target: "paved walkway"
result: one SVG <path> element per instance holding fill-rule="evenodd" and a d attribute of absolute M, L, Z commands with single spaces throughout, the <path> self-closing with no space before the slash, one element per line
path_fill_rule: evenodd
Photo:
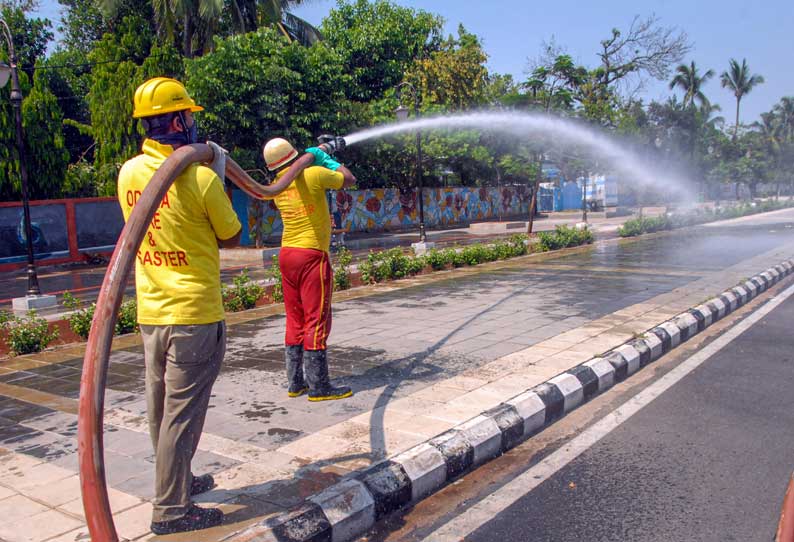
<path fill-rule="evenodd" d="M 351 400 L 316 404 L 286 397 L 282 358 L 284 320 L 279 306 L 230 315 L 229 345 L 224 368 L 215 387 L 205 431 L 193 467 L 195 472 L 213 472 L 219 486 L 199 500 L 219 504 L 228 513 L 227 524 L 204 532 L 158 539 L 212 541 L 263 517 L 298 504 L 305 497 L 378 460 L 411 447 L 548 378 L 610 348 L 766 268 L 794 255 L 794 211 L 784 211 L 751 220 L 629 241 L 612 241 L 562 254 L 530 256 L 344 292 L 337 295 L 330 352 L 332 374 L 350 384 L 357 393 Z M 0 511 L 5 511 L 0 537 L 10 542 L 87 540 L 78 485 L 76 449 L 76 413 L 82 346 L 13 359 L 0 365 Z M 153 471 L 143 395 L 143 362 L 139 336 L 118 338 L 109 368 L 105 423 L 106 466 L 117 530 L 128 540 L 148 540 Z"/>
<path fill-rule="evenodd" d="M 38 266 L 37 273 L 42 293 L 57 294 L 59 301 L 66 290 L 89 303 L 96 300 L 106 269 L 106 265 L 69 265 L 65 266 Z M 408 247 L 418 240 L 418 233 L 414 231 L 401 232 L 383 232 L 375 234 L 348 234 L 346 244 L 356 259 L 365 257 L 370 250 L 381 250 L 397 247 Z M 243 268 L 248 268 L 252 277 L 259 280 L 266 279 L 263 265 L 263 250 L 250 248 L 221 249 L 221 279 L 228 284 Z M 467 228 L 428 231 L 428 240 L 442 247 L 481 242 L 522 232 L 519 230 L 480 234 L 474 234 Z M 12 298 L 26 295 L 27 277 L 25 269 L 0 274 L 0 309 L 10 310 Z M 581 213 L 576 212 L 555 213 L 551 217 L 535 219 L 534 231 L 552 230 L 558 224 L 572 225 L 581 221 Z M 615 237 L 618 228 L 628 217 L 606 218 L 590 217 L 588 221 L 595 232 L 601 237 Z M 40 311 L 44 316 L 64 311 L 60 304 L 57 308 Z M 134 295 L 134 281 L 131 277 L 126 293 L 129 297 Z M 271 264 L 268 258 L 266 264 Z"/>

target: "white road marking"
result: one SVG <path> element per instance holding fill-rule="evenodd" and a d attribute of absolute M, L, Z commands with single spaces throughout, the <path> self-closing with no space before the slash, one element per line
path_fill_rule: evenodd
<path fill-rule="evenodd" d="M 773 310 L 794 293 L 793 284 L 707 346 L 686 360 L 565 445 L 524 473 L 427 536 L 424 542 L 459 542 L 522 497 L 530 492 L 644 407 L 739 336 Z"/>

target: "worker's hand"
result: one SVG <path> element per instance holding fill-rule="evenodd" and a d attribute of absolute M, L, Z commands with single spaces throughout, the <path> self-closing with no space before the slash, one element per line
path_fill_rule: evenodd
<path fill-rule="evenodd" d="M 206 143 L 213 151 L 213 160 L 206 165 L 215 172 L 222 181 L 225 177 L 226 158 L 228 151 L 217 144 L 208 140 Z"/>
<path fill-rule="evenodd" d="M 321 149 L 330 154 L 334 154 L 339 151 L 343 150 L 346 146 L 346 140 L 342 137 L 330 135 L 323 135 L 318 137 L 318 141 L 321 143 L 320 146 Z"/>
<path fill-rule="evenodd" d="M 333 171 L 336 171 L 342 165 L 334 159 L 320 147 L 310 147 L 305 150 L 305 152 L 312 154 L 315 158 L 313 165 L 324 167 Z"/>

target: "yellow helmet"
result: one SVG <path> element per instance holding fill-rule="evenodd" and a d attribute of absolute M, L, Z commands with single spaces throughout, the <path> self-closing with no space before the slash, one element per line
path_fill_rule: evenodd
<path fill-rule="evenodd" d="M 272 171 L 277 169 L 288 163 L 293 159 L 298 156 L 298 153 L 292 145 L 286 140 L 282 138 L 275 138 L 268 141 L 265 146 L 263 152 L 268 170 Z"/>
<path fill-rule="evenodd" d="M 202 111 L 204 108 L 196 104 L 188 94 L 183 84 L 175 79 L 159 77 L 147 80 L 137 88 L 134 95 L 134 105 L 133 118 L 140 118 L 172 112 L 185 110 L 196 111 Z"/>

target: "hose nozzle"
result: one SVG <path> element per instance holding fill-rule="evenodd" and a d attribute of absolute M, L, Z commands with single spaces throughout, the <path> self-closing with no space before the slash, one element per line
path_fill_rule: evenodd
<path fill-rule="evenodd" d="M 325 147 L 326 153 L 332 154 L 345 148 L 346 143 L 343 137 L 325 134 L 317 138 L 321 146 Z"/>

